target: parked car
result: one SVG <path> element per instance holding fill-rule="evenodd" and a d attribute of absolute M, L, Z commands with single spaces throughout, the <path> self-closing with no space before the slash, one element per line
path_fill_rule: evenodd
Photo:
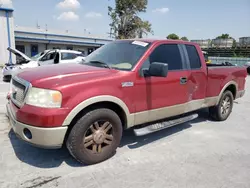
<path fill-rule="evenodd" d="M 245 92 L 245 84 L 247 73 L 245 68 L 235 66 L 206 64 L 201 49 L 196 43 L 173 40 L 141 40 L 119 40 L 113 41 L 101 47 L 86 57 L 85 61 L 79 64 L 57 65 L 46 66 L 27 70 L 17 74 L 12 80 L 10 93 L 8 94 L 7 113 L 14 131 L 19 138 L 33 145 L 46 148 L 60 148 L 65 143 L 70 153 L 77 161 L 87 164 L 95 164 L 110 158 L 115 152 L 120 143 L 123 130 L 133 128 L 137 136 L 145 135 L 157 131 L 197 118 L 197 110 L 208 107 L 211 116 L 214 120 L 224 121 L 228 118 L 232 111 L 234 100 L 243 96 Z"/>
<path fill-rule="evenodd" d="M 19 57 L 21 57 L 21 62 L 20 60 L 18 64 L 7 64 L 3 69 L 3 79 L 8 82 L 11 78 L 13 74 L 14 74 L 21 69 L 32 68 L 40 66 L 47 65 L 63 63 L 79 63 L 83 61 L 85 57 L 83 56 L 82 52 L 70 50 L 61 50 L 55 49 L 51 50 L 47 50 L 35 56 L 30 58 L 21 52 L 15 49 L 9 48 L 7 49 Z"/>
<path fill-rule="evenodd" d="M 81 63 L 85 58 L 82 52 L 78 51 L 70 50 L 62 50 L 56 49 L 48 52 L 45 56 L 40 59 L 39 58 L 38 64 L 41 66 L 45 65 L 49 65 L 65 63 Z"/>
<path fill-rule="evenodd" d="M 211 60 L 209 60 L 208 53 L 206 51 L 202 51 L 202 52 L 204 56 L 206 64 L 207 63 L 211 63 Z"/>
<path fill-rule="evenodd" d="M 247 71 L 249 75 L 250 73 L 250 62 L 248 62 L 244 65 L 247 67 Z"/>
<path fill-rule="evenodd" d="M 7 63 L 6 63 L 2 70 L 3 76 L 3 80 L 6 81 L 10 81 L 11 78 L 13 73 L 14 72 L 18 70 L 26 68 L 30 68 L 37 67 L 39 59 L 43 57 L 49 50 L 46 50 L 32 57 L 31 58 L 26 55 L 23 53 L 15 49 L 8 47 L 7 50 L 16 55 L 18 60 L 17 60 L 16 64 L 11 63 L 13 62 Z"/>

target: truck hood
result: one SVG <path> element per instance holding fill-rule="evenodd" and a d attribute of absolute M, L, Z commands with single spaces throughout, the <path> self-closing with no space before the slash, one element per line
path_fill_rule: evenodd
<path fill-rule="evenodd" d="M 8 47 L 7 50 L 19 57 L 23 57 L 25 60 L 30 61 L 31 60 L 28 56 L 17 50 L 10 47 Z"/>
<path fill-rule="evenodd" d="M 33 84 L 37 84 L 39 83 L 49 81 L 46 83 L 57 84 L 63 84 L 63 80 L 68 81 L 74 82 L 75 78 L 81 79 L 83 82 L 83 77 L 85 81 L 88 77 L 90 79 L 96 76 L 97 77 L 104 77 L 105 75 L 109 75 L 112 73 L 116 73 L 119 71 L 112 69 L 102 68 L 86 65 L 75 63 L 70 64 L 66 63 L 67 64 L 49 65 L 41 66 L 36 68 L 19 70 L 15 75 Z M 54 81 L 57 80 L 56 82 Z"/>

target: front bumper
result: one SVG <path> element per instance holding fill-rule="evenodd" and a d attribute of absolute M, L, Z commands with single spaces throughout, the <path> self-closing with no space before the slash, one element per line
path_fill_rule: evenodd
<path fill-rule="evenodd" d="M 15 118 L 12 112 L 10 103 L 8 102 L 6 106 L 7 110 L 7 114 L 9 118 L 11 126 L 12 126 L 13 130 L 17 136 L 18 137 L 24 141 L 28 142 L 29 143 L 38 147 L 45 148 L 53 149 L 62 147 L 66 133 L 68 128 L 67 126 L 63 127 L 49 128 L 44 128 L 36 127 L 18 122 Z M 25 132 L 30 131 L 32 138 L 28 138 L 25 133 Z"/>
<path fill-rule="evenodd" d="M 5 66 L 2 70 L 3 77 L 4 76 L 11 76 L 12 74 L 12 70 L 11 69 L 9 70 L 5 69 Z"/>

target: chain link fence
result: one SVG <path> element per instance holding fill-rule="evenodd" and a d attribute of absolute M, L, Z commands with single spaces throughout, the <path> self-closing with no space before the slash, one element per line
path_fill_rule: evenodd
<path fill-rule="evenodd" d="M 209 60 L 213 61 L 211 62 L 215 64 L 220 64 L 226 62 L 232 63 L 232 64 L 240 66 L 244 66 L 244 64 L 247 64 L 245 63 L 250 62 L 250 58 L 238 58 L 222 57 L 209 57 Z"/>

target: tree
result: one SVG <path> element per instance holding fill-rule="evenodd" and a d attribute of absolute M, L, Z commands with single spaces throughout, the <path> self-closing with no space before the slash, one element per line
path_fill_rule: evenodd
<path fill-rule="evenodd" d="M 218 39 L 232 39 L 232 36 L 231 38 L 229 34 L 223 34 L 215 38 Z"/>
<path fill-rule="evenodd" d="M 228 34 L 223 34 L 215 38 L 218 39 L 233 39 L 233 43 L 232 46 L 233 48 L 237 47 L 237 43 L 235 39 Z"/>
<path fill-rule="evenodd" d="M 113 33 L 114 37 L 118 39 L 135 38 L 137 37 L 142 38 L 144 34 L 152 33 L 153 35 L 153 32 L 151 28 L 151 24 L 147 21 L 144 21 L 137 15 L 142 12 L 146 12 L 147 4 L 147 0 L 115 0 L 115 8 L 113 8 L 109 6 L 108 9 L 108 14 L 110 17 L 112 21 L 110 24 L 110 26 L 113 31 Z"/>
<path fill-rule="evenodd" d="M 179 40 L 179 36 L 173 33 L 171 35 L 170 33 L 167 37 L 167 39 L 178 40 Z"/>
<path fill-rule="evenodd" d="M 180 39 L 184 41 L 189 41 L 187 37 L 185 37 L 185 36 Z"/>

